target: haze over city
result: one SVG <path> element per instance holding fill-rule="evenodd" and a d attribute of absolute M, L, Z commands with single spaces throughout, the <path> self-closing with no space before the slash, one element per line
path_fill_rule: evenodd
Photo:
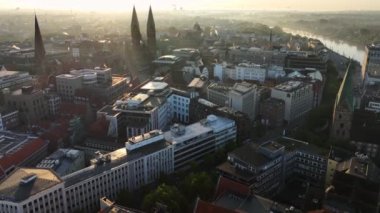
<path fill-rule="evenodd" d="M 0 9 L 18 8 L 23 9 L 56 9 L 63 10 L 68 9 L 89 11 L 87 10 L 102 11 L 122 11 L 126 10 L 134 5 L 139 9 L 145 8 L 149 5 L 151 5 L 157 10 L 170 10 L 174 9 L 195 10 L 288 10 L 311 11 L 320 11 L 369 10 L 380 10 L 380 1 L 376 0 L 363 0 L 359 1 L 355 0 L 322 0 L 318 1 L 298 0 L 221 0 L 217 1 L 211 0 L 194 0 L 190 1 L 186 0 L 170 0 L 166 1 L 140 0 L 111 0 L 107 1 L 99 0 L 63 0 L 65 1 L 57 0 L 0 0 Z"/>

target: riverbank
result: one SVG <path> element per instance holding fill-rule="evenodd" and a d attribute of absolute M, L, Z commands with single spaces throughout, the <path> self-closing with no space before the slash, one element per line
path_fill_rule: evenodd
<path fill-rule="evenodd" d="M 364 59 L 365 54 L 364 47 L 361 47 L 355 46 L 343 41 L 336 41 L 332 39 L 327 38 L 321 35 L 319 35 L 312 33 L 300 30 L 296 30 L 288 28 L 282 28 L 283 31 L 290 34 L 295 35 L 299 35 L 305 37 L 317 39 L 321 41 L 327 48 L 340 55 L 353 59 L 361 64 Z"/>

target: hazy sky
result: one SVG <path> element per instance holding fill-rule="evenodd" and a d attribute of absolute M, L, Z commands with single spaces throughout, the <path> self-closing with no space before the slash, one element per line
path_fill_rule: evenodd
<path fill-rule="evenodd" d="M 130 11 L 131 5 L 136 5 L 137 9 L 144 9 L 151 5 L 157 10 L 162 9 L 168 10 L 181 7 L 186 10 L 197 9 L 235 9 L 258 10 L 306 10 L 310 11 L 323 10 L 334 10 L 380 10 L 380 0 L 297 0 L 0 0 L 0 9 L 10 8 L 14 8 L 18 7 L 22 9 L 62 9 L 85 10 L 107 10 Z"/>

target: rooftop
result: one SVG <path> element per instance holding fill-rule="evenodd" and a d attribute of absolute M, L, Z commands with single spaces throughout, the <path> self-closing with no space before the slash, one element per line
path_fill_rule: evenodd
<path fill-rule="evenodd" d="M 149 82 L 142 87 L 140 88 L 143 90 L 162 90 L 168 87 L 168 84 L 164 82 L 151 81 Z"/>
<path fill-rule="evenodd" d="M 192 88 L 203 88 L 206 83 L 206 82 L 199 78 L 194 78 L 188 85 L 187 87 Z"/>
<path fill-rule="evenodd" d="M 286 91 L 287 92 L 291 92 L 301 88 L 305 86 L 307 84 L 300 81 L 294 81 L 290 80 L 292 81 L 288 81 L 284 83 L 280 84 L 276 86 L 275 87 L 276 90 Z"/>
<path fill-rule="evenodd" d="M 181 61 L 180 57 L 179 57 L 172 55 L 164 55 L 153 61 L 153 63 L 162 64 L 168 64 L 172 65 L 177 63 Z"/>
<path fill-rule="evenodd" d="M 160 131 L 156 130 L 152 130 L 154 131 L 151 131 L 147 133 L 129 138 L 128 141 L 129 143 L 136 144 L 149 139 L 157 136 L 161 134 Z"/>
<path fill-rule="evenodd" d="M 35 194 L 52 187 L 62 182 L 62 181 L 53 171 L 46 169 L 17 168 L 16 170 L 0 183 L 0 199 L 3 200 L 16 201 L 14 202 L 22 201 L 26 199 Z M 36 178 L 34 180 L 33 177 L 35 174 Z"/>
<path fill-rule="evenodd" d="M 218 107 L 218 105 L 211 102 L 205 99 L 201 98 L 199 98 L 198 100 L 198 104 L 199 103 L 206 106 L 214 108 L 214 107 Z"/>
<path fill-rule="evenodd" d="M 239 212 L 231 209 L 228 209 L 205 201 L 201 200 L 198 198 L 196 202 L 195 207 L 193 212 L 196 213 L 237 213 Z"/>
<path fill-rule="evenodd" d="M 275 142 L 284 146 L 285 147 L 285 151 L 289 152 L 298 151 L 296 150 L 306 152 L 311 154 L 315 154 L 323 156 L 328 156 L 329 150 L 324 149 L 316 146 L 307 142 L 291 138 L 285 137 L 280 137 L 276 139 L 275 138 Z"/>
<path fill-rule="evenodd" d="M 150 111 L 166 102 L 166 98 L 165 97 L 153 96 L 147 95 L 149 94 L 140 93 L 136 95 L 123 101 L 119 100 L 115 102 L 113 110 L 118 111 L 122 110 L 135 111 L 140 111 L 144 112 L 146 111 Z"/>
<path fill-rule="evenodd" d="M 211 83 L 208 87 L 209 91 L 210 89 L 213 90 L 226 94 L 230 91 L 232 87 L 229 85 L 217 83 Z"/>
<path fill-rule="evenodd" d="M 372 49 L 375 50 L 380 50 L 380 43 L 374 43 L 367 45 L 368 48 L 372 50 Z"/>
<path fill-rule="evenodd" d="M 183 126 L 179 125 L 184 129 L 183 134 L 173 134 L 173 132 L 172 131 L 168 131 L 164 133 L 165 139 L 171 143 L 175 144 L 176 143 L 180 143 L 187 140 L 209 132 L 219 131 L 222 129 L 229 128 L 229 124 L 230 125 L 234 124 L 234 121 L 227 118 L 215 116 L 216 115 L 210 115 L 205 119 L 187 126 Z"/>
<path fill-rule="evenodd" d="M 53 169 L 59 176 L 65 175 L 68 169 L 73 166 L 73 164 L 80 156 L 80 155 L 84 156 L 84 153 L 81 151 L 73 149 L 59 149 L 53 153 L 49 156 L 40 162 L 36 167 L 37 168 Z M 84 165 L 84 159 L 83 161 L 83 167 Z"/>
<path fill-rule="evenodd" d="M 0 131 L 0 159 L 5 155 L 13 154 L 14 153 L 20 149 L 26 144 L 32 141 L 36 137 L 30 137 L 29 135 L 23 134 L 17 134 L 12 132 L 6 131 Z"/>
<path fill-rule="evenodd" d="M 92 165 L 68 175 L 63 177 L 66 186 L 70 186 L 94 176 L 99 175 L 105 172 L 109 171 L 113 168 L 121 165 L 129 161 L 135 160 L 137 158 L 156 152 L 169 146 L 170 144 L 165 141 L 166 140 L 162 140 L 157 142 L 149 144 L 133 150 L 128 152 L 126 148 L 121 148 L 119 149 L 104 155 L 105 156 L 110 156 L 107 158 L 111 159 L 107 162 L 99 161 L 93 159 L 92 162 L 96 163 Z"/>
<path fill-rule="evenodd" d="M 233 193 L 226 193 L 218 198 L 214 202 L 214 204 L 228 209 L 232 209 L 236 212 L 252 212 L 256 213 L 279 212 L 286 212 L 292 207 L 292 212 L 296 213 L 300 213 L 301 211 L 294 209 L 294 207 L 282 205 L 272 200 L 256 195 L 245 197 L 247 196 L 240 196 Z"/>
<path fill-rule="evenodd" d="M 258 146 L 254 144 L 247 144 L 232 151 L 229 155 L 240 160 L 256 167 L 260 167 L 264 165 L 273 160 L 258 151 Z"/>
<path fill-rule="evenodd" d="M 74 75 L 78 75 L 82 76 L 87 74 L 98 73 L 107 72 L 111 72 L 111 68 L 101 68 L 97 67 L 93 69 L 86 69 L 72 70 L 71 69 L 70 74 Z"/>
<path fill-rule="evenodd" d="M 270 142 L 263 143 L 260 147 L 264 148 L 271 151 L 276 151 L 284 147 L 283 145 L 274 141 L 270 141 Z"/>
<path fill-rule="evenodd" d="M 10 94 L 14 96 L 25 95 L 31 95 L 35 94 L 40 93 L 42 94 L 42 90 L 32 88 L 28 91 L 23 90 L 23 87 L 22 89 L 18 89 L 11 92 Z"/>
<path fill-rule="evenodd" d="M 265 68 L 261 65 L 252 63 L 240 63 L 239 62 L 238 67 L 256 68 Z"/>
<path fill-rule="evenodd" d="M 252 89 L 256 88 L 256 85 L 248 83 L 249 82 L 242 82 L 240 83 L 235 83 L 232 89 L 232 90 L 242 94 L 245 94 L 251 91 L 252 91 Z"/>
<path fill-rule="evenodd" d="M 0 70 L 0 71 L 0 78 L 8 77 L 22 73 L 27 73 L 25 72 L 16 71 Z"/>
<path fill-rule="evenodd" d="M 102 113 L 104 113 L 111 116 L 114 116 L 120 113 L 120 112 L 113 110 L 113 106 L 109 105 L 106 105 L 97 112 Z"/>
<path fill-rule="evenodd" d="M 81 78 L 81 76 L 70 74 L 59 74 L 61 75 L 57 75 L 56 78 L 63 78 L 72 79 Z"/>
<path fill-rule="evenodd" d="M 370 161 L 368 157 L 366 155 L 362 155 L 357 153 L 356 156 L 349 159 L 345 161 L 343 161 L 337 164 L 337 166 L 336 170 L 354 176 L 364 179 L 367 179 L 372 180 L 375 182 L 380 182 L 380 171 L 378 167 Z"/>

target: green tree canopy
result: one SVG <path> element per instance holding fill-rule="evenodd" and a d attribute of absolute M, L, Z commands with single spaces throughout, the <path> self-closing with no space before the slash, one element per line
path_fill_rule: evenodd
<path fill-rule="evenodd" d="M 185 198 L 175 186 L 171 186 L 164 184 L 162 184 L 157 187 L 157 189 L 151 192 L 145 196 L 143 200 L 142 209 L 148 212 L 153 212 L 153 210 L 157 203 L 168 206 L 167 207 L 167 211 L 170 212 L 184 212 L 184 209 L 187 209 L 187 203 Z"/>
<path fill-rule="evenodd" d="M 205 172 L 201 172 L 199 173 L 192 173 L 185 178 L 183 185 L 183 190 L 189 200 L 193 200 L 197 197 L 199 197 L 203 200 L 209 200 L 211 197 L 213 193 L 214 189 L 214 185 L 211 176 Z"/>

